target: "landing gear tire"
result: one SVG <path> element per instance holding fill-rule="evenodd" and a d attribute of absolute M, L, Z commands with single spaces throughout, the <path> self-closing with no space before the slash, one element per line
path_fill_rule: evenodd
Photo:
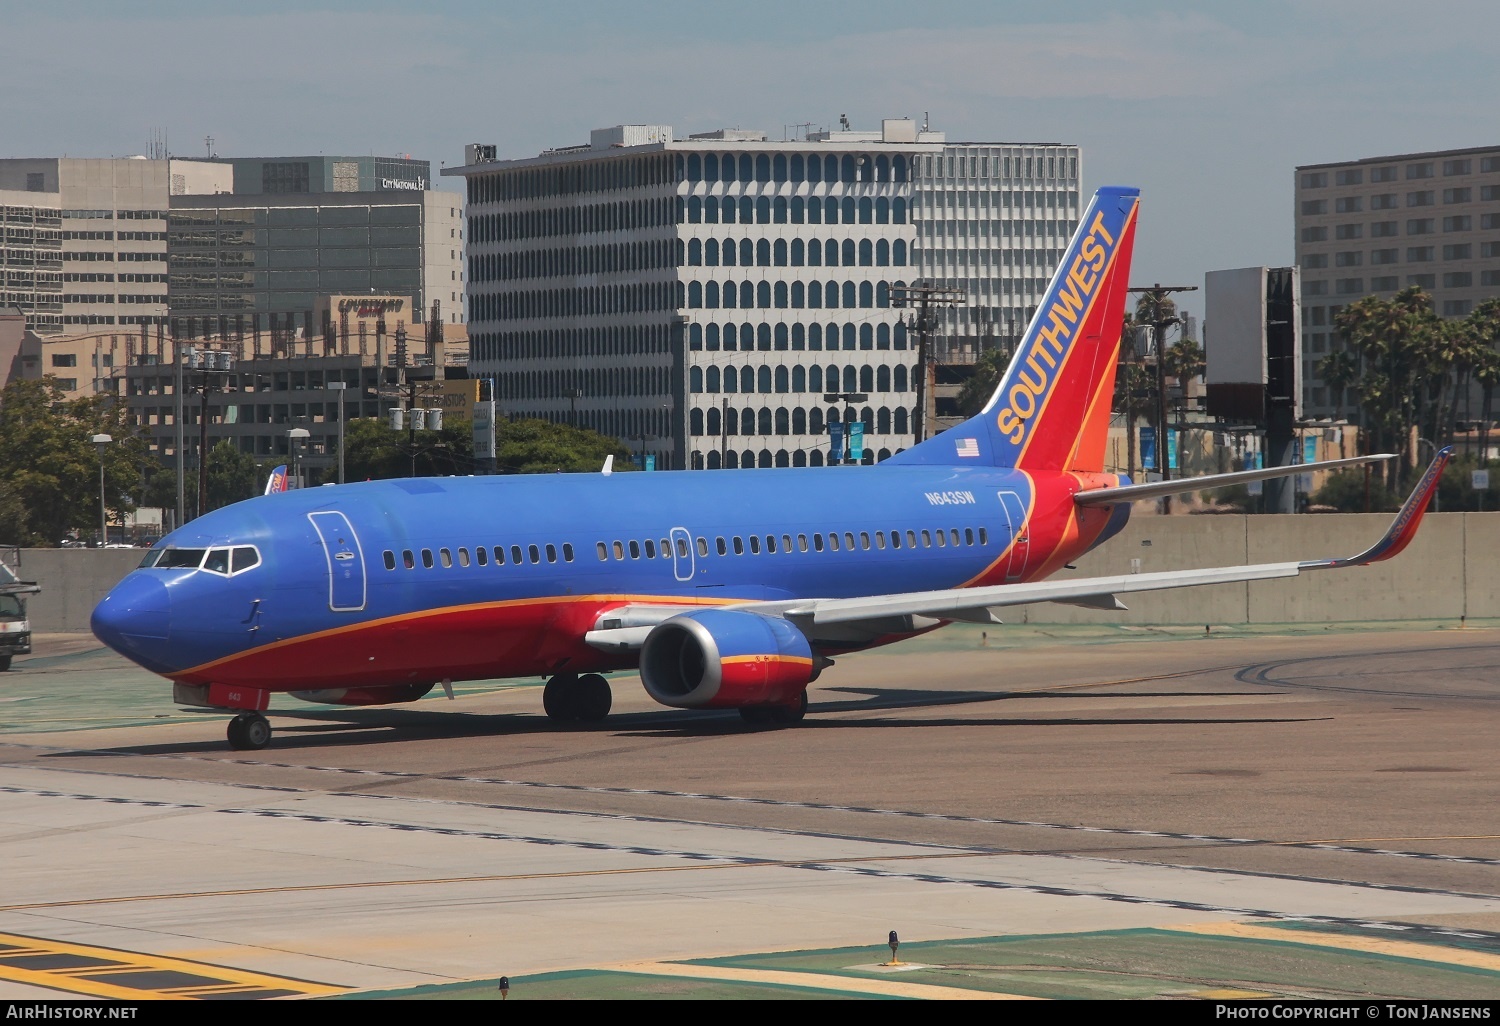
<path fill-rule="evenodd" d="M 0 654 L 0 672 L 4 672 L 10 670 L 12 659 L 12 653 Z"/>
<path fill-rule="evenodd" d="M 808 705 L 806 691 L 800 693 L 794 701 L 785 705 L 774 706 L 770 708 L 770 720 L 777 725 L 793 725 L 802 721 L 805 717 Z"/>
<path fill-rule="evenodd" d="M 243 712 L 232 718 L 228 723 L 227 736 L 230 747 L 236 750 L 262 750 L 269 744 L 272 734 L 271 726 L 265 717 L 256 712 Z"/>
<path fill-rule="evenodd" d="M 587 723 L 596 723 L 606 719 L 612 706 L 612 692 L 606 679 L 600 674 L 586 674 L 577 678 L 571 694 L 571 706 L 574 718 L 579 721 Z"/>
<path fill-rule="evenodd" d="M 559 674 L 550 678 L 544 687 L 543 696 L 543 707 L 548 717 L 555 722 L 572 722 L 578 718 L 575 712 L 573 697 L 579 679 L 574 674 Z"/>

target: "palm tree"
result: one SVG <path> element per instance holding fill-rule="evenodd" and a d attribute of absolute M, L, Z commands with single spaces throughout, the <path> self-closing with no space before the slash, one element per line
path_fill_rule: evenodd
<path fill-rule="evenodd" d="M 1472 374 L 1482 391 L 1480 431 L 1480 464 L 1488 461 L 1488 439 L 1494 391 L 1500 383 L 1500 355 L 1495 348 L 1500 339 L 1500 298 L 1493 298 L 1483 302 L 1471 312 L 1468 319 L 1476 345 L 1476 360 Z"/>

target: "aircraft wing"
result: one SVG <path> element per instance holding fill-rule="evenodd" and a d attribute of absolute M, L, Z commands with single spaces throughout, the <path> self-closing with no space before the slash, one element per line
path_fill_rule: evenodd
<path fill-rule="evenodd" d="M 905 632 L 952 620 L 991 623 L 1001 622 L 992 609 L 1046 601 L 1102 608 L 1124 609 L 1118 598 L 1120 594 L 1293 577 L 1307 571 L 1365 565 L 1394 557 L 1411 541 L 1438 485 L 1442 471 L 1452 455 L 1451 447 L 1438 453 L 1384 534 L 1375 544 L 1354 556 L 1113 576 L 1042 581 L 973 588 L 901 593 L 849 598 L 823 598 L 753 602 L 727 607 L 787 618 L 820 643 Z M 614 651 L 639 649 L 654 625 L 684 611 L 685 607 L 634 606 L 607 613 L 585 638 L 592 647 Z"/>
<path fill-rule="evenodd" d="M 1211 489 L 1293 475 L 1360 465 L 1392 459 L 1396 454 L 1377 454 L 1350 458 L 1164 481 L 1085 490 L 1075 494 L 1074 503 L 1081 506 L 1108 505 Z"/>

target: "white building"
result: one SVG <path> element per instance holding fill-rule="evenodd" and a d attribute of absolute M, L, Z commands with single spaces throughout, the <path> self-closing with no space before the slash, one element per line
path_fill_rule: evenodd
<path fill-rule="evenodd" d="M 917 353 L 904 310 L 891 305 L 891 286 L 924 282 L 963 286 L 968 305 L 941 313 L 932 354 L 938 362 L 971 362 L 984 344 L 1003 344 L 1023 331 L 1078 216 L 1078 148 L 953 143 L 906 120 L 887 120 L 879 132 L 816 132 L 799 141 L 769 141 L 762 132 L 722 130 L 675 141 L 670 126 L 619 126 L 594 132 L 590 143 L 517 160 L 496 161 L 493 146 L 468 146 L 464 166 L 441 172 L 467 178 L 469 230 L 467 250 L 472 377 L 493 377 L 504 413 L 567 420 L 630 440 L 662 467 L 823 466 L 828 448 L 827 424 L 852 415 L 864 423 L 866 463 L 911 445 L 915 425 Z M 856 402 L 824 400 L 830 394 L 865 396 Z"/>
<path fill-rule="evenodd" d="M 0 190 L 53 195 L 50 204 L 61 209 L 62 309 L 59 321 L 50 310 L 32 326 L 39 334 L 87 332 L 102 327 L 164 324 L 167 316 L 167 220 L 170 197 L 231 191 L 232 171 L 228 164 L 206 161 L 130 158 L 0 158 Z"/>

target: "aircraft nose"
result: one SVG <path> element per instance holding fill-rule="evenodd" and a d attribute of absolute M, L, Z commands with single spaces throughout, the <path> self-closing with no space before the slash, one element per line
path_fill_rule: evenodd
<path fill-rule="evenodd" d="M 91 618 L 91 630 L 103 643 L 125 655 L 139 658 L 146 649 L 155 649 L 169 638 L 171 622 L 169 592 L 162 582 L 146 574 L 132 573 L 119 583 L 96 607 Z"/>

